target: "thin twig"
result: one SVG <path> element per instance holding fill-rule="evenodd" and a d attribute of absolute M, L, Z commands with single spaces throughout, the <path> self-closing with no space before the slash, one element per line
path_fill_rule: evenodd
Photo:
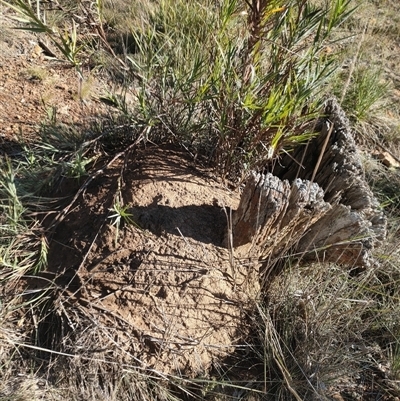
<path fill-rule="evenodd" d="M 350 66 L 349 74 L 346 82 L 343 89 L 340 100 L 340 104 L 342 104 L 345 97 L 351 81 L 354 71 L 358 56 L 360 52 L 362 44 L 364 40 L 366 32 L 368 27 L 368 23 L 366 23 L 360 40 L 358 44 L 356 52 Z"/>
<path fill-rule="evenodd" d="M 327 123 L 327 124 L 329 128 L 321 150 L 316 164 L 310 181 L 310 186 L 314 181 L 315 177 L 318 171 L 328 143 L 331 137 L 334 128 L 334 124 L 331 122 Z"/>

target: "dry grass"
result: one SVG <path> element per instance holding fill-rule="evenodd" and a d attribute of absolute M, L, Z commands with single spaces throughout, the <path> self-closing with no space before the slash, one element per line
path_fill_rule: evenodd
<path fill-rule="evenodd" d="M 354 118 L 355 127 L 361 136 L 379 141 L 390 147 L 398 141 L 400 122 L 400 41 L 398 33 L 399 23 L 400 4 L 395 1 L 378 2 L 370 0 L 371 1 L 358 1 L 359 6 L 356 12 L 350 19 L 346 25 L 345 30 L 349 35 L 348 40 L 338 43 L 341 49 L 339 58 L 344 68 L 340 73 L 338 84 L 336 92 L 341 95 L 344 87 L 339 83 L 349 80 L 349 86 L 345 92 L 348 96 L 344 98 L 343 106 L 348 114 Z M 359 96 L 364 103 L 365 109 L 363 113 L 356 109 L 358 102 L 354 102 L 354 95 Z M 361 76 L 364 81 L 360 81 Z"/>

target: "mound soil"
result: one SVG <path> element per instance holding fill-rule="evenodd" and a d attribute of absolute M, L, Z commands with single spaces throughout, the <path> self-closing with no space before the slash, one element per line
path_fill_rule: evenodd
<path fill-rule="evenodd" d="M 69 336 L 70 346 L 82 356 L 97 353 L 123 363 L 132 364 L 166 373 L 182 373 L 188 377 L 207 373 L 213 366 L 213 361 L 220 361 L 234 351 L 236 345 L 241 344 L 248 333 L 248 315 L 259 292 L 258 267 L 249 262 L 233 265 L 230 251 L 222 246 L 230 209 L 236 209 L 239 201 L 239 193 L 230 191 L 214 179 L 204 170 L 197 168 L 186 158 L 184 153 L 173 149 L 152 147 L 132 155 L 92 182 L 74 208 L 58 227 L 51 242 L 49 264 L 60 290 L 57 313 L 64 314 L 73 335 Z M 119 201 L 128 206 L 129 220 L 117 229 L 115 212 L 110 210 Z"/>

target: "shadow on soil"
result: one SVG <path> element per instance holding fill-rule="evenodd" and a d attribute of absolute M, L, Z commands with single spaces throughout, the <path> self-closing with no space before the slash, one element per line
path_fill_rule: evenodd
<path fill-rule="evenodd" d="M 147 207 L 135 207 L 129 210 L 134 220 L 142 228 L 148 230 L 154 234 L 160 236 L 165 233 L 191 238 L 197 241 L 205 243 L 210 243 L 217 246 L 221 246 L 227 225 L 225 213 L 220 207 L 209 205 L 204 205 L 198 206 L 192 205 L 175 208 L 161 205 Z M 210 221 L 215 223 L 210 225 Z"/>

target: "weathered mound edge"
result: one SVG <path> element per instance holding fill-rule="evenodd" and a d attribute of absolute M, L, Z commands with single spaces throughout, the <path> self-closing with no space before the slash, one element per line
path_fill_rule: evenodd
<path fill-rule="evenodd" d="M 242 195 L 239 207 L 234 216 L 232 227 L 233 245 L 241 257 L 251 252 L 263 260 L 269 259 L 272 264 L 281 257 L 290 253 L 310 260 L 331 261 L 352 266 L 369 266 L 374 262 L 371 252 L 386 237 L 386 219 L 377 201 L 364 178 L 360 157 L 347 118 L 336 100 L 330 99 L 325 104 L 325 117 L 318 122 L 320 134 L 309 143 L 306 148 L 299 149 L 290 157 L 284 157 L 272 173 L 263 174 L 251 173 Z M 323 151 L 323 158 L 318 157 Z"/>

